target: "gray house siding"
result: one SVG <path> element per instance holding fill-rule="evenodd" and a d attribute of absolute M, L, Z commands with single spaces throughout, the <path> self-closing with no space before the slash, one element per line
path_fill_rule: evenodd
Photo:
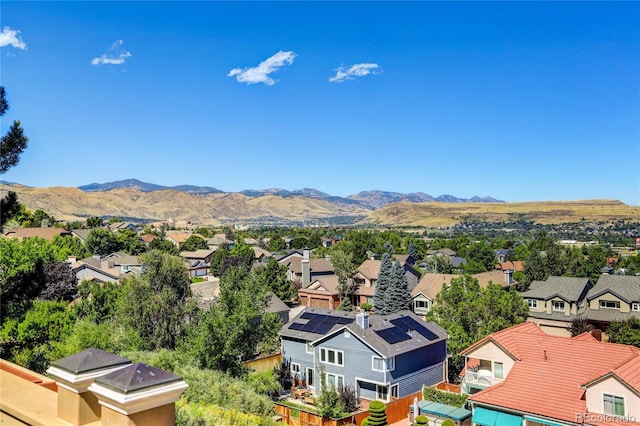
<path fill-rule="evenodd" d="M 324 366 L 325 372 L 344 375 L 346 384 L 354 386 L 356 378 L 385 383 L 385 372 L 380 372 L 372 371 L 372 357 L 375 353 L 357 337 L 349 332 L 347 337 L 344 331 L 318 344 L 316 350 L 317 366 Z M 344 352 L 344 367 L 337 366 L 320 362 L 320 348 L 326 348 L 339 350 Z"/>
<path fill-rule="evenodd" d="M 283 359 L 289 360 L 292 363 L 300 364 L 300 370 L 301 374 L 305 374 L 307 366 L 313 368 L 313 354 L 306 353 L 306 342 L 302 340 L 295 340 L 288 338 L 282 339 L 282 351 Z"/>

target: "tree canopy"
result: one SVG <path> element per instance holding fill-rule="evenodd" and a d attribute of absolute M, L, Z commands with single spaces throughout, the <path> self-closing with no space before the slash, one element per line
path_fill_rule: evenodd
<path fill-rule="evenodd" d="M 467 275 L 452 279 L 450 285 L 445 285 L 437 295 L 432 309 L 427 315 L 427 319 L 434 321 L 447 330 L 450 337 L 447 344 L 448 351 L 451 355 L 449 369 L 450 379 L 453 383 L 457 378 L 464 365 L 464 359 L 460 356 L 461 351 L 475 342 L 492 333 L 522 322 L 526 320 L 529 309 L 523 298 L 512 288 L 508 290 L 503 289 L 501 285 L 490 283 L 487 288 L 480 287 L 477 279 Z"/>

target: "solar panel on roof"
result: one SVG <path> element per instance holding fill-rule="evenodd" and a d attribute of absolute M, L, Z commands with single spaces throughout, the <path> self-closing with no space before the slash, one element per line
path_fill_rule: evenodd
<path fill-rule="evenodd" d="M 410 339 L 409 335 L 400 331 L 395 327 L 391 327 L 393 328 L 389 328 L 381 330 L 377 330 L 376 333 L 383 339 L 388 343 L 391 344 L 397 343 L 402 341 Z"/>
<path fill-rule="evenodd" d="M 291 329 L 295 330 L 299 330 L 304 331 L 304 326 L 307 324 L 297 323 L 293 323 L 288 327 Z"/>
<path fill-rule="evenodd" d="M 390 321 L 391 323 L 402 329 L 404 332 L 411 330 L 417 332 L 429 340 L 434 340 L 438 338 L 437 335 L 427 328 L 425 324 L 421 323 L 410 317 L 401 317 Z"/>

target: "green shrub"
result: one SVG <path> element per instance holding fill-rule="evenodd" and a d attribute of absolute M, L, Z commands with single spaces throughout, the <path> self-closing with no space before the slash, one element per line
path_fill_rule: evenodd
<path fill-rule="evenodd" d="M 429 421 L 427 417 L 423 415 L 420 415 L 415 418 L 415 425 L 418 426 L 425 426 L 429 424 Z"/>
<path fill-rule="evenodd" d="M 456 426 L 456 424 L 453 420 L 449 419 L 446 419 L 442 424 L 442 426 Z"/>
<path fill-rule="evenodd" d="M 453 393 L 449 392 L 441 391 L 435 388 L 425 386 L 423 389 L 423 399 L 426 400 L 440 403 L 457 407 L 463 407 L 467 399 L 468 395 L 458 394 Z"/>
<path fill-rule="evenodd" d="M 386 405 L 381 401 L 376 400 L 371 402 L 369 409 L 370 414 L 367 419 L 368 419 L 368 426 L 387 426 Z"/>

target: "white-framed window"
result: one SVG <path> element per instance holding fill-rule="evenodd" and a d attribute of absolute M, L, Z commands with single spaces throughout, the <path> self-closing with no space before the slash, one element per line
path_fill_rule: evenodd
<path fill-rule="evenodd" d="M 376 356 L 372 356 L 372 370 L 382 372 L 389 371 L 393 371 L 395 368 L 395 357 L 393 357 L 386 359 Z"/>
<path fill-rule="evenodd" d="M 387 401 L 388 401 L 389 395 L 389 388 L 388 386 L 376 385 L 376 396 L 378 400 Z"/>
<path fill-rule="evenodd" d="M 537 302 L 539 301 L 536 299 L 527 299 L 527 303 L 530 309 L 531 308 L 537 308 L 538 306 Z"/>
<path fill-rule="evenodd" d="M 625 410 L 624 397 L 607 394 L 603 394 L 603 398 L 604 412 L 606 414 L 612 415 L 616 415 L 625 416 Z"/>
<path fill-rule="evenodd" d="M 503 379 L 504 377 L 504 367 L 502 362 L 494 362 L 494 377 L 498 379 Z"/>
<path fill-rule="evenodd" d="M 299 375 L 301 370 L 300 368 L 300 364 L 296 363 L 291 363 L 290 365 L 291 371 L 293 374 L 297 374 Z"/>
<path fill-rule="evenodd" d="M 424 309 L 429 310 L 429 301 L 427 300 L 422 300 L 418 299 L 414 301 L 414 307 L 416 310 L 420 309 Z"/>
<path fill-rule="evenodd" d="M 326 384 L 328 388 L 332 388 L 337 390 L 343 388 L 344 386 L 344 376 L 332 373 L 326 373 Z"/>
<path fill-rule="evenodd" d="M 399 398 L 399 385 L 397 384 L 391 386 L 391 397 L 396 399 Z"/>
<path fill-rule="evenodd" d="M 563 301 L 553 301 L 552 303 L 552 307 L 553 311 L 557 311 L 564 312 L 565 308 L 565 302 Z"/>
<path fill-rule="evenodd" d="M 632 310 L 635 311 L 640 311 L 640 303 L 632 303 Z"/>
<path fill-rule="evenodd" d="M 620 309 L 620 303 L 621 302 L 617 301 L 600 300 L 599 302 L 600 308 L 611 309 Z"/>
<path fill-rule="evenodd" d="M 324 348 L 320 348 L 320 361 L 323 363 L 335 365 L 340 366 L 344 366 L 344 356 L 343 351 L 332 349 Z"/>
<path fill-rule="evenodd" d="M 314 349 L 312 344 L 311 343 L 307 343 L 306 346 L 306 353 L 308 354 L 312 354 L 314 353 Z"/>

